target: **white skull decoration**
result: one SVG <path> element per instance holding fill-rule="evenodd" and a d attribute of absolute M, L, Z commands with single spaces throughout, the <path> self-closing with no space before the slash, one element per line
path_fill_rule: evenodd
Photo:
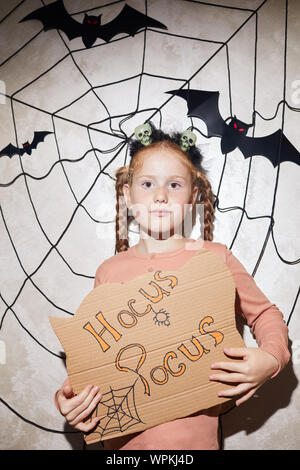
<path fill-rule="evenodd" d="M 181 148 L 183 151 L 187 151 L 191 146 L 195 145 L 196 140 L 196 136 L 192 131 L 188 130 L 186 130 L 181 134 L 180 143 Z"/>
<path fill-rule="evenodd" d="M 150 125 L 147 123 L 145 124 L 139 125 L 135 130 L 135 135 L 138 140 L 145 146 L 151 144 L 151 139 L 150 137 L 152 133 L 152 129 Z"/>

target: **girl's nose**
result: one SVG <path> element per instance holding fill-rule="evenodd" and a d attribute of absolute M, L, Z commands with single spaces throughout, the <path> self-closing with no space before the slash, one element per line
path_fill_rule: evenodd
<path fill-rule="evenodd" d="M 154 197 L 154 201 L 157 202 L 167 202 L 168 198 L 167 195 L 167 191 L 165 187 L 163 186 L 160 187 L 159 186 L 155 192 Z"/>

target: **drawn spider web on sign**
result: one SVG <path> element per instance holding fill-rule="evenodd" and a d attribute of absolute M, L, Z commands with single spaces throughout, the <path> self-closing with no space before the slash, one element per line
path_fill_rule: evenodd
<path fill-rule="evenodd" d="M 17 247 L 18 234 L 15 227 L 9 219 L 8 209 L 5 203 L 1 203 L 0 210 L 3 231 L 8 240 L 19 267 L 23 274 L 23 280 L 18 286 L 18 292 L 11 298 L 6 290 L 5 276 L 2 282 L 0 297 L 2 309 L 0 316 L 0 329 L 3 330 L 9 313 L 15 318 L 23 334 L 29 336 L 38 347 L 61 360 L 61 355 L 48 348 L 38 328 L 33 331 L 32 324 L 28 325 L 26 317 L 22 319 L 21 310 L 18 300 L 29 284 L 37 296 L 41 296 L 48 304 L 64 314 L 73 315 L 72 311 L 45 292 L 33 277 L 42 269 L 50 255 L 54 252 L 67 270 L 76 277 L 94 280 L 93 273 L 87 274 L 74 268 L 60 245 L 70 230 L 75 219 L 80 211 L 91 221 L 103 230 L 106 226 L 115 224 L 113 218 L 97 217 L 89 208 L 87 204 L 88 197 L 92 194 L 101 178 L 105 181 L 114 181 L 112 169 L 117 161 L 128 162 L 127 149 L 127 142 L 132 133 L 125 131 L 125 124 L 137 117 L 140 123 L 146 114 L 147 119 L 156 118 L 162 124 L 164 111 L 174 98 L 162 99 L 160 106 L 149 108 L 141 108 L 140 103 L 145 79 L 158 80 L 173 80 L 173 76 L 155 75 L 145 69 L 144 65 L 146 54 L 150 47 L 147 37 L 148 31 L 157 36 L 170 34 L 166 31 L 162 32 L 148 28 L 139 32 L 136 36 L 143 35 L 143 53 L 137 60 L 142 64 L 140 72 L 136 77 L 117 78 L 113 83 L 102 83 L 101 76 L 94 85 L 77 59 L 77 53 L 84 50 L 73 48 L 73 43 L 66 40 L 64 35 L 57 30 L 57 41 L 65 47 L 65 54 L 34 78 L 22 84 L 11 92 L 2 94 L 10 102 L 11 114 L 7 118 L 7 125 L 13 123 L 16 145 L 21 146 L 20 138 L 23 122 L 17 119 L 16 106 L 24 106 L 28 111 L 37 112 L 49 117 L 54 135 L 57 157 L 45 172 L 37 176 L 26 170 L 25 161 L 19 156 L 20 171 L 13 177 L 8 180 L 4 179 L 5 172 L 1 173 L 0 188 L 13 191 L 21 181 L 24 185 L 26 197 L 32 209 L 33 221 L 37 223 L 42 241 L 46 243 L 47 249 L 33 270 L 27 269 L 22 254 Z M 53 70 L 57 70 L 69 60 L 71 60 L 78 72 L 75 83 L 79 76 L 87 87 L 83 94 L 77 93 L 75 99 L 50 111 L 47 106 L 38 108 L 34 102 L 22 98 L 22 92 L 32 88 L 42 79 L 49 76 Z M 32 188 L 33 184 L 48 180 L 55 171 L 60 171 L 75 203 L 75 207 L 58 236 L 54 240 L 49 234 L 50 228 L 42 220 Z M 227 59 L 227 67 L 224 71 L 224 77 L 227 77 L 231 117 L 233 113 L 230 58 L 231 41 L 251 20 L 255 19 L 255 49 L 257 45 L 258 33 L 257 23 L 260 10 L 268 1 L 262 0 L 256 9 L 252 9 L 227 5 L 230 1 L 220 4 L 190 0 L 195 6 L 197 14 L 201 15 L 201 7 L 223 8 L 229 11 L 239 10 L 247 15 L 236 30 L 225 40 L 201 39 L 185 35 L 177 36 L 187 41 L 199 41 L 198 44 L 215 44 L 216 48 L 206 62 L 195 64 L 195 71 L 187 78 L 176 77 L 181 87 L 187 87 L 192 81 L 217 55 L 225 50 Z M 289 260 L 278 250 L 273 230 L 279 172 L 278 166 L 271 213 L 260 216 L 249 216 L 246 207 L 246 199 L 250 177 L 251 165 L 249 166 L 243 206 L 222 207 L 221 189 L 228 160 L 226 155 L 224 159 L 224 166 L 218 186 L 215 204 L 215 211 L 220 213 L 233 212 L 240 214 L 240 220 L 229 247 L 232 248 L 239 234 L 244 220 L 266 219 L 268 223 L 264 241 L 251 275 L 255 275 L 262 259 L 270 237 L 281 262 L 290 265 L 299 264 L 299 259 Z M 136 79 L 137 87 L 135 103 L 128 103 L 128 112 L 121 114 L 113 114 L 98 93 L 104 88 L 109 89 L 117 84 L 128 83 Z M 62 148 L 63 139 L 58 130 L 60 122 L 74 124 L 74 133 L 80 129 L 84 130 L 89 143 L 88 150 L 78 153 L 74 147 L 75 158 L 65 158 Z M 76 187 L 69 177 L 68 169 L 84 162 L 92 155 L 98 167 L 93 179 L 79 198 Z M 102 119 L 83 121 L 66 117 L 61 114 L 80 102 L 85 97 L 92 97 L 103 111 Z M 28 40 L 24 41 L 0 63 L 0 71 L 22 56 L 23 51 L 35 43 L 39 45 L 45 34 L 41 29 Z M 19 10 L 25 2 L 20 0 L 11 11 L 7 12 L 0 21 L 0 26 L 9 21 L 11 16 L 17 21 L 25 14 L 18 15 Z M 113 139 L 110 146 L 98 148 L 94 143 L 94 134 Z M 299 288 L 290 303 L 290 310 L 287 314 L 286 323 L 290 324 L 299 296 Z M 280 107 L 296 112 L 300 109 L 292 108 L 286 103 L 284 88 L 282 102 L 278 104 L 277 113 Z M 92 49 L 105 52 L 108 45 L 99 41 Z M 1 397 L 1 403 L 22 419 L 21 415 Z M 140 3 L 140 9 L 147 13 L 149 1 L 145 0 Z M 97 14 L 104 5 L 96 2 L 92 9 Z M 8 144 L 3 133 L 1 137 L 1 149 Z M 127 41 L 127 36 L 111 41 L 111 43 Z M 256 52 L 255 50 L 253 69 L 256 76 Z M 254 99 L 253 108 L 254 115 L 258 115 L 256 108 Z M 17 405 L 26 410 L 27 403 Z M 84 12 L 75 12 L 72 16 L 82 15 Z M 198 123 L 191 119 L 192 124 L 197 128 Z M 49 432 L 64 432 L 47 428 Z M 30 425 L 41 427 L 31 420 Z M 124 4 L 123 0 L 111 4 Z M 284 127 L 284 111 L 282 117 L 282 127 Z M 104 2 L 106 9 L 111 5 Z M 107 129 L 100 127 L 107 124 Z M 285 46 L 288 39 L 285 35 Z M 27 14 L 31 8 L 29 3 Z M 11 261 L 7 257 L 7 265 Z M 71 76 L 69 82 L 73 85 Z"/>
<path fill-rule="evenodd" d="M 135 425 L 142 422 L 138 414 L 135 402 L 134 388 L 138 379 L 130 386 L 117 389 L 112 389 L 110 386 L 110 391 L 104 393 L 101 400 L 97 406 L 95 416 L 102 416 L 95 431 L 93 431 L 93 434 L 99 434 L 101 438 L 111 433 L 118 431 L 123 432 Z"/>

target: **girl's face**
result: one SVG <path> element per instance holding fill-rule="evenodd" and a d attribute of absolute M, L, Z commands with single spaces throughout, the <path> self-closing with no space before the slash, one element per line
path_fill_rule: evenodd
<path fill-rule="evenodd" d="M 191 213 L 191 209 L 196 200 L 198 189 L 196 186 L 192 188 L 190 171 L 182 162 L 176 151 L 169 149 L 145 149 L 141 157 L 143 160 L 141 168 L 135 170 L 133 175 L 131 188 L 128 184 L 123 186 L 123 192 L 127 207 L 131 208 L 132 212 L 142 231 L 155 238 L 167 238 L 176 233 L 176 228 L 181 227 L 181 224 L 187 212 Z"/>

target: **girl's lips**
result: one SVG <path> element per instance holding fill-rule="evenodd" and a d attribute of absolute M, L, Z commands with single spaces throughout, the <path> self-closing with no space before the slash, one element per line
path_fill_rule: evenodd
<path fill-rule="evenodd" d="M 162 217 L 167 215 L 171 213 L 170 211 L 162 211 L 158 210 L 156 211 L 152 211 L 149 213 L 153 214 L 158 215 L 156 216 Z"/>

